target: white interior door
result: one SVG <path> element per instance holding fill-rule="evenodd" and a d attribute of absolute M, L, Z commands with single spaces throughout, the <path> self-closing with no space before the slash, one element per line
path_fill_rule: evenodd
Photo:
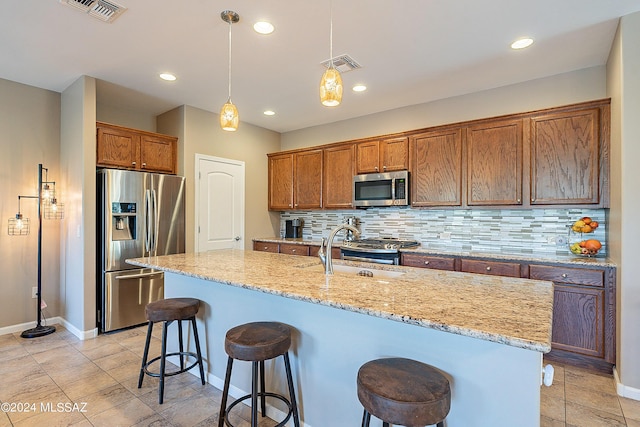
<path fill-rule="evenodd" d="M 195 203 L 196 219 L 196 251 L 201 252 L 216 249 L 230 248 L 243 249 L 244 245 L 244 208 L 245 164 L 240 161 L 200 155 L 196 155 L 196 199 Z"/>

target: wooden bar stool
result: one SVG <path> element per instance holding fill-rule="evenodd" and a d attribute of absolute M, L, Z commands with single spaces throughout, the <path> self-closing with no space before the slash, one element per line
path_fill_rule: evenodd
<path fill-rule="evenodd" d="M 138 388 L 141 388 L 143 380 L 145 374 L 154 377 L 159 377 L 159 404 L 163 404 L 165 377 L 172 376 L 185 372 L 199 364 L 201 383 L 205 385 L 204 371 L 195 317 L 199 309 L 200 300 L 192 298 L 171 298 L 157 301 L 147 304 L 145 309 L 146 317 L 149 322 L 144 352 L 139 377 Z M 148 362 L 148 355 L 154 322 L 163 322 L 161 355 Z M 174 321 L 178 321 L 179 351 L 167 354 L 167 327 Z M 182 325 L 183 320 L 191 321 L 196 349 L 196 353 L 184 351 Z M 180 370 L 168 373 L 165 370 L 167 356 L 180 356 Z M 160 372 L 150 372 L 149 366 L 160 359 Z M 188 361 L 189 357 L 196 358 L 193 363 L 185 367 L 185 357 Z"/>
<path fill-rule="evenodd" d="M 261 401 L 261 416 L 265 417 L 266 407 L 265 398 L 270 397 L 275 398 L 285 403 L 289 409 L 285 418 L 274 427 L 283 427 L 292 416 L 295 427 L 300 426 L 288 351 L 291 345 L 291 327 L 285 324 L 276 322 L 256 322 L 244 324 L 233 328 L 227 332 L 225 340 L 225 350 L 228 355 L 228 360 L 219 416 L 218 427 L 228 426 L 233 427 L 228 418 L 229 413 L 236 405 L 245 400 L 251 398 L 251 427 L 258 427 L 257 409 L 258 397 Z M 251 393 L 236 400 L 227 407 L 227 403 L 233 362 L 234 359 L 252 362 L 252 386 Z M 283 355 L 289 393 L 289 399 L 279 394 L 265 392 L 264 361 L 276 358 Z M 258 392 L 258 377 L 260 381 L 260 389 Z"/>
<path fill-rule="evenodd" d="M 431 366 L 414 360 L 402 358 L 384 358 L 367 362 L 359 369 L 357 377 L 357 391 L 359 399 L 364 408 L 362 427 L 369 427 L 371 414 L 383 421 L 383 427 L 387 427 L 391 424 L 409 427 L 422 427 L 435 424 L 439 427 L 445 427 L 443 422 L 450 410 L 451 394 L 449 382 L 445 376 Z"/>

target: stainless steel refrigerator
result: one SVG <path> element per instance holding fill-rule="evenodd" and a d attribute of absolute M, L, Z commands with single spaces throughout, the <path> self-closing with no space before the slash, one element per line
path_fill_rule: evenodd
<path fill-rule="evenodd" d="M 145 305 L 164 297 L 164 272 L 142 268 L 125 263 L 125 259 L 185 252 L 185 223 L 184 202 L 185 184 L 184 177 L 152 173 L 107 169 L 100 169 L 97 176 L 97 285 L 97 320 L 99 331 L 104 333 L 145 323 Z"/>

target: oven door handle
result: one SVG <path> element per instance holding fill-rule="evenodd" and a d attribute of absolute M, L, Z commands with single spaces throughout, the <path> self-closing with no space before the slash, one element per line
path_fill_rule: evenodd
<path fill-rule="evenodd" d="M 390 259 L 380 259 L 361 257 L 345 256 L 343 255 L 342 259 L 345 260 L 351 261 L 366 262 L 371 263 L 382 264 L 395 265 L 394 260 Z"/>

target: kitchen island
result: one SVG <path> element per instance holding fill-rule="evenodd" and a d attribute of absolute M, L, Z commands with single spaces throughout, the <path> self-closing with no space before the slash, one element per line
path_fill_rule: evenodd
<path fill-rule="evenodd" d="M 132 264 L 165 271 L 165 297 L 195 297 L 205 302 L 197 318 L 209 382 L 221 389 L 226 363 L 224 337 L 227 330 L 241 323 L 263 320 L 281 321 L 295 328 L 291 354 L 302 419 L 307 426 L 359 425 L 362 412 L 356 393 L 356 376 L 358 368 L 367 361 L 379 357 L 408 357 L 430 364 L 443 371 L 451 381 L 452 403 L 446 426 L 539 426 L 540 388 L 542 354 L 550 350 L 553 297 L 553 284 L 549 282 L 392 266 L 371 268 L 372 278 L 337 271 L 333 276 L 326 276 L 318 259 L 277 254 L 236 250 L 222 250 L 195 254 L 184 254 L 127 260 Z M 234 368 L 232 395 L 239 396 L 249 389 L 250 363 L 238 363 Z M 267 365 L 269 387 L 284 391 L 282 367 L 280 362 Z M 278 408 L 271 408 L 270 416 L 278 420 Z M 336 260 L 335 266 L 349 264 Z"/>

